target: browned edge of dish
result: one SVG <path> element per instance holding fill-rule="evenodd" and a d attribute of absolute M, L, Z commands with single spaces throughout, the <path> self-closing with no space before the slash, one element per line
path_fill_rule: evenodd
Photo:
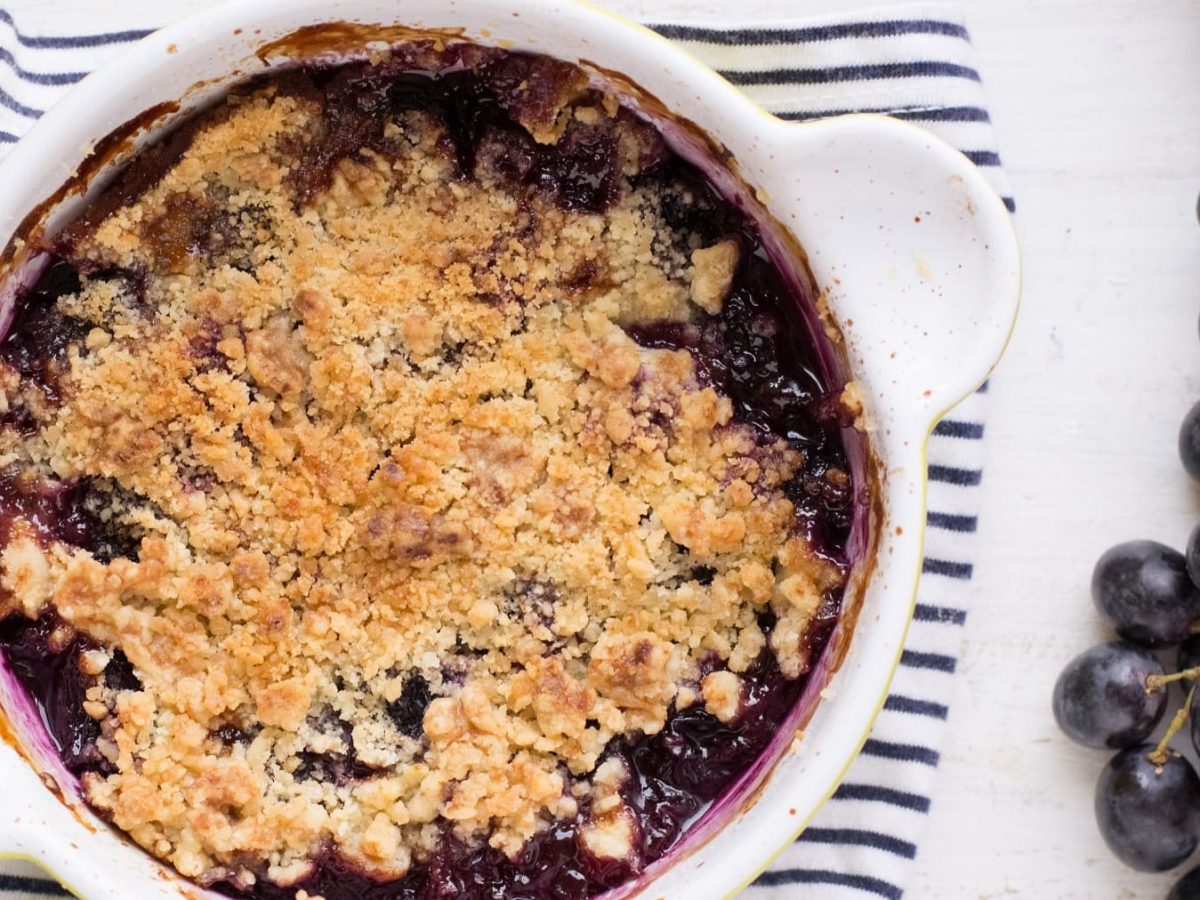
<path fill-rule="evenodd" d="M 386 44 L 390 46 L 401 42 L 423 40 L 442 44 L 454 41 L 471 41 L 465 35 L 465 29 L 457 27 L 419 29 L 399 24 L 385 25 L 381 23 L 369 24 L 340 21 L 331 22 L 303 27 L 259 47 L 254 54 L 268 66 L 270 59 L 282 57 L 294 60 L 300 60 L 328 53 L 341 53 L 352 50 L 364 50 L 368 44 Z"/>
<path fill-rule="evenodd" d="M 155 127 L 166 117 L 180 110 L 178 102 L 163 102 L 155 105 L 130 119 L 96 142 L 74 173 L 65 183 L 32 208 L 19 223 L 9 241 L 0 253 L 0 279 L 8 276 L 30 248 L 40 249 L 46 235 L 42 223 L 47 214 L 69 197 L 85 193 L 96 175 L 131 150 L 138 135 Z"/>

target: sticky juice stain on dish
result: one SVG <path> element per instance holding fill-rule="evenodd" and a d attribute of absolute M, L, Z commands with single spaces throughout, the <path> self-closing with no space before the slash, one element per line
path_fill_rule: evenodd
<path fill-rule="evenodd" d="M 398 48 L 380 63 L 306 68 L 259 81 L 154 148 L 53 243 L 42 279 L 24 295 L 0 358 L 13 398 L 2 435 L 27 461 L 0 479 L 6 525 L 5 572 L 28 590 L 5 594 L 0 645 L 93 805 L 120 826 L 158 829 L 171 810 L 134 794 L 187 789 L 194 776 L 160 785 L 140 772 L 142 760 L 168 749 L 130 731 L 138 717 L 170 716 L 174 745 L 220 794 L 192 798 L 216 817 L 171 820 L 205 849 L 158 851 L 192 878 L 238 897 L 496 896 L 499 891 L 581 898 L 627 882 L 669 850 L 754 765 L 793 706 L 839 618 L 855 492 L 840 435 L 853 419 L 810 345 L 797 297 L 763 248 L 758 230 L 645 125 L 563 63 L 443 40 Z M 249 843 L 230 853 L 217 847 L 275 789 L 303 807 L 318 798 L 355 819 L 339 843 L 319 828 L 287 866 L 268 866 Z M 441 632 L 391 631 L 365 645 L 388 659 L 339 657 L 322 669 L 296 647 L 329 633 L 326 584 L 357 598 L 363 627 L 380 628 L 421 599 L 397 593 L 427 583 L 446 618 Z M 354 268 L 336 269 L 340 282 L 289 280 L 313 240 L 351 240 L 357 266 L 405 265 L 409 285 L 427 279 L 431 294 L 407 312 L 391 290 L 356 309 Z M 310 509 L 333 509 L 327 522 L 286 511 L 239 517 L 248 484 L 264 499 L 299 472 Z M 281 178 L 221 147 L 220 128 L 253 129 L 256 116 L 270 125 Z M 598 574 L 566 564 L 597 538 L 646 586 L 630 592 L 620 570 L 600 598 L 581 588 Z M 516 553 L 490 529 L 531 502 L 550 518 L 549 536 Z M 639 614 L 652 601 L 685 623 L 727 605 L 727 618 L 698 628 L 718 641 L 700 654 L 670 639 L 669 616 Z M 195 651 L 248 696 L 183 693 Z M 418 241 L 394 229 L 392 256 L 368 242 L 411 195 L 419 200 Z M 129 607 L 157 623 L 150 634 L 194 635 L 196 651 L 121 638 Z M 291 669 L 256 672 L 226 646 L 240 635 L 275 648 Z M 470 401 L 438 430 L 395 415 L 465 393 Z M 675 470 L 681 486 L 721 475 L 701 497 L 661 492 L 640 474 L 653 465 Z M 324 31 L 271 44 L 269 54 L 310 52 L 362 34 Z M 87 593 L 88 615 L 36 599 L 47 578 Z M 172 567 L 188 590 L 167 610 L 140 586 Z M 488 781 L 514 770 L 544 798 L 522 812 L 520 792 L 488 794 Z M 61 482 L 37 462 L 59 434 L 75 475 Z M 603 495 L 546 494 L 547 480 L 605 485 Z M 233 542 L 200 537 L 202 517 L 234 527 Z M 472 220 L 497 215 L 487 235 L 457 222 L 464 203 Z M 447 472 L 458 479 L 439 506 L 427 502 Z M 320 644 L 326 657 L 358 646 L 351 636 Z M 417 657 L 395 643 L 408 633 L 425 648 Z M 403 393 L 403 404 L 371 394 L 379 384 Z M 361 464 L 362 481 L 326 501 Z M 180 420 L 198 388 L 211 398 Z M 212 418 L 222 403 L 238 408 L 232 421 Z M 119 370 L 131 403 L 112 395 Z M 529 459 L 545 441 L 564 449 Z"/>
<path fill-rule="evenodd" d="M 138 114 L 95 144 L 76 171 L 75 176 L 34 207 L 22 220 L 15 232 L 15 236 L 0 254 L 0 278 L 11 276 L 18 249 L 42 246 L 49 238 L 41 231 L 41 222 L 47 214 L 67 198 L 84 192 L 92 178 L 110 164 L 128 154 L 139 134 L 153 127 L 179 110 L 179 103 L 171 101 L 158 104 Z"/>

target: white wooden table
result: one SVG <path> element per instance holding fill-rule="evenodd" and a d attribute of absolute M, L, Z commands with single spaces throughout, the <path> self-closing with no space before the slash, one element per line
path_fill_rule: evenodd
<path fill-rule="evenodd" d="M 1178 464 L 1176 438 L 1181 416 L 1200 395 L 1200 222 L 1200 3 L 1139 1 L 981 3 L 968 3 L 971 26 L 1015 194 L 1025 267 L 1023 310 L 1017 333 L 991 391 L 980 556 L 951 736 L 912 895 L 919 897 L 1163 897 L 1173 879 L 1128 871 L 1111 858 L 1092 824 L 1092 791 L 1106 755 L 1073 746 L 1058 734 L 1048 707 L 1052 683 L 1069 657 L 1106 634 L 1090 603 L 1089 582 L 1094 559 L 1114 542 L 1143 536 L 1181 547 L 1198 517 L 1197 493 Z"/>
<path fill-rule="evenodd" d="M 1089 602 L 1088 583 L 1094 558 L 1116 541 L 1142 536 L 1181 546 L 1198 515 L 1200 497 L 1177 464 L 1175 442 L 1179 419 L 1200 393 L 1200 223 L 1200 0 L 963 0 L 1018 204 L 1026 274 L 1023 316 L 1001 370 L 992 383 L 981 551 L 951 736 L 909 896 L 937 898 L 1162 898 L 1173 878 L 1131 872 L 1112 859 L 1096 834 L 1091 813 L 1093 784 L 1105 755 L 1072 746 L 1057 734 L 1048 706 L 1052 683 L 1068 658 L 1105 634 Z M 95 0 L 6 0 L 26 30 L 69 31 L 99 14 Z M 613 9 L 642 18 L 729 21 L 730 0 L 608 0 Z M 205 5 L 205 0 L 109 0 L 101 13 L 105 30 L 164 21 Z M 867 0 L 738 0 L 738 18 L 766 18 L 860 8 Z"/>

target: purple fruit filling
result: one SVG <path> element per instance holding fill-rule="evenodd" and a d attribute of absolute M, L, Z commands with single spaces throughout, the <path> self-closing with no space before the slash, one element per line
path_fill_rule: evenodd
<path fill-rule="evenodd" d="M 764 434 L 783 439 L 805 455 L 805 464 L 786 489 L 795 504 L 798 526 L 815 547 L 836 559 L 843 555 L 853 518 L 854 500 L 841 430 L 852 422 L 835 391 L 829 389 L 811 344 L 802 337 L 807 331 L 799 305 L 805 300 L 792 296 L 778 270 L 763 249 L 757 230 L 721 199 L 695 172 L 676 159 L 669 168 L 683 169 L 667 177 L 689 184 L 690 196 L 703 198 L 689 208 L 674 210 L 671 217 L 680 225 L 695 232 L 722 235 L 736 234 L 744 253 L 720 315 L 704 315 L 689 324 L 672 321 L 634 325 L 627 330 L 644 347 L 688 350 L 697 361 L 700 378 L 733 401 L 735 420 L 749 423 Z"/>
<path fill-rule="evenodd" d="M 574 820 L 557 821 L 529 841 L 514 860 L 487 846 L 466 845 L 440 820 L 441 839 L 433 855 L 416 858 L 403 879 L 383 882 L 332 848 L 316 859 L 313 873 L 286 889 L 266 881 L 219 880 L 213 887 L 233 897 L 288 898 L 300 890 L 327 898 L 586 898 L 622 884 L 664 855 L 759 758 L 803 692 L 807 678 L 785 678 L 772 652 L 765 651 L 742 677 L 746 690 L 737 718 L 724 723 L 700 704 L 671 710 L 660 733 L 615 738 L 601 760 L 619 756 L 631 776 L 620 791 L 635 819 L 632 857 L 600 860 L 581 840 L 586 802 Z M 793 528 L 827 561 L 843 570 L 856 500 L 841 432 L 851 423 L 808 335 L 799 297 L 764 249 L 757 225 L 716 192 L 698 169 L 652 141 L 630 183 L 663 188 L 667 224 L 705 243 L 732 238 L 741 252 L 721 313 L 696 312 L 691 321 L 642 322 L 626 329 L 641 347 L 689 351 L 702 381 L 732 401 L 734 421 L 751 425 L 764 440 L 781 439 L 804 459 L 784 490 L 795 507 Z M 537 142 L 517 119 L 539 100 L 522 86 L 556 90 L 555 77 L 529 80 L 528 57 L 500 53 L 492 63 L 436 72 L 415 71 L 400 57 L 389 64 L 309 68 L 275 79 L 281 91 L 320 99 L 326 128 L 304 148 L 288 185 L 299 208 L 328 189 L 339 161 L 361 158 L 364 148 L 385 155 L 400 153 L 384 124 L 406 110 L 421 110 L 444 123 L 459 179 L 471 180 L 482 162 L 515 192 L 534 192 L 565 210 L 602 212 L 618 199 L 623 183 L 619 148 L 612 135 L 584 121 L 573 121 L 555 143 Z M 136 691 L 140 681 L 118 650 L 101 676 L 85 675 L 79 655 L 100 645 L 48 612 L 34 622 L 14 616 L 0 622 L 0 649 L 9 668 L 37 708 L 69 771 L 111 774 L 113 765 L 97 748 L 101 728 L 80 706 L 89 687 Z M 69 229 L 37 283 L 20 297 L 12 328 L 0 346 L 0 359 L 53 405 L 62 402 L 62 379 L 71 347 L 82 353 L 88 325 L 59 312 L 58 299 L 80 291 L 81 279 L 106 277 L 75 254 Z M 0 545 L 15 518 L 30 521 L 41 538 L 83 548 L 102 561 L 136 556 L 137 536 L 98 513 L 114 486 L 99 478 L 64 484 L 37 483 L 16 470 L 0 474 Z M 173 210 L 158 249 L 168 266 L 194 255 L 252 273 L 255 253 L 235 223 L 268 215 L 258 208 L 226 208 L 207 198 Z M 425 741 L 423 718 L 437 694 L 464 680 L 470 657 L 483 651 L 459 640 L 459 656 L 447 656 L 437 691 L 420 672 L 410 671 L 385 712 L 403 741 Z M 560 589 L 534 572 L 511 583 L 501 611 L 550 644 Z M 191 132 L 184 128 L 130 170 L 96 206 L 105 215 L 137 199 L 186 148 Z M 302 753 L 294 777 L 346 785 L 371 779 L 379 772 L 349 752 Z M 198 375 L 225 366 L 220 327 L 211 319 L 201 324 L 188 345 Z M 827 590 L 803 639 L 816 660 L 837 620 L 842 595 Z M 214 728 L 210 735 L 225 746 L 247 746 L 260 731 L 254 723 L 234 722 Z M 144 273 L 108 272 L 125 281 L 138 304 L 146 303 Z M 710 586 L 718 570 L 698 560 L 686 577 L 700 586 Z M 27 434 L 38 426 L 31 417 L 13 413 L 0 424 Z M 598 274 L 587 269 L 566 287 L 586 291 Z M 212 491 L 214 477 L 203 472 L 192 479 L 195 491 Z M 758 622 L 769 635 L 775 617 L 766 611 Z M 715 656 L 702 675 L 725 667 Z M 445 353 L 465 352 L 460 342 Z"/>
<path fill-rule="evenodd" d="M 434 856 L 415 865 L 401 882 L 381 883 L 334 854 L 320 860 L 315 873 L 293 887 L 214 885 L 229 896 L 275 900 L 291 899 L 297 889 L 332 900 L 447 900 L 454 898 L 505 900 L 512 898 L 582 900 L 618 886 L 636 875 L 645 864 L 662 858 L 683 833 L 760 755 L 803 690 L 804 679 L 787 680 L 767 653 L 747 673 L 751 687 L 737 725 L 725 725 L 703 709 L 691 708 L 673 713 L 661 733 L 613 743 L 606 756 L 622 757 L 633 776 L 623 791 L 625 801 L 637 814 L 635 849 L 641 865 L 594 857 L 579 841 L 579 821 L 558 823 L 529 842 L 515 861 L 495 850 L 466 847 L 447 832 Z M 832 621 L 813 637 L 818 643 L 826 640 Z"/>
<path fill-rule="evenodd" d="M 119 650 L 114 652 L 101 676 L 86 676 L 81 667 L 80 654 L 99 646 L 96 642 L 76 632 L 51 613 L 33 621 L 12 617 L 0 623 L 0 645 L 3 649 L 5 661 L 20 683 L 35 701 L 43 722 L 68 770 L 76 774 L 88 771 L 111 772 L 112 767 L 95 745 L 101 731 L 98 723 L 84 712 L 82 705 L 88 688 L 101 684 L 113 690 L 133 690 L 140 686 L 127 660 Z"/>

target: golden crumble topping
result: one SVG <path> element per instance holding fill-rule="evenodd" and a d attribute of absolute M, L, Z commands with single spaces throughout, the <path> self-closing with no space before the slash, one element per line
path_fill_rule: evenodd
<path fill-rule="evenodd" d="M 602 754 L 615 737 L 661 730 L 670 710 L 702 703 L 723 723 L 736 719 L 745 689 L 740 676 L 768 649 L 791 679 L 807 669 L 806 626 L 844 574 L 808 547 L 783 488 L 803 463 L 802 453 L 735 420 L 731 400 L 707 384 L 689 351 L 640 347 L 628 325 L 720 313 L 743 251 L 734 237 L 703 245 L 672 228 L 662 187 L 634 177 L 657 150 L 626 112 L 573 76 L 559 82 L 552 103 L 516 116 L 541 146 L 571 140 L 573 123 L 614 135 L 623 181 L 605 209 L 586 210 L 547 193 L 518 191 L 485 133 L 467 178 L 443 120 L 420 107 L 398 110 L 383 127 L 386 149 L 364 142 L 328 163 L 326 184 L 302 166 L 328 144 L 322 99 L 273 81 L 235 95 L 202 118 L 187 147 L 152 186 L 69 234 L 82 288 L 58 301 L 61 314 L 88 324 L 59 378 L 59 401 L 34 410 L 38 430 L 5 442 L 2 462 L 64 481 L 85 478 L 102 487 L 104 523 L 136 537 L 135 553 L 111 558 L 41 536 L 31 522 L 16 521 L 0 561 L 1 610 L 35 618 L 49 610 L 102 646 L 85 655 L 93 675 L 120 649 L 141 681 L 137 689 L 90 688 L 86 703 L 112 774 L 86 774 L 86 797 L 140 844 L 192 878 L 297 883 L 330 847 L 381 878 L 401 877 L 442 831 L 513 854 L 551 821 L 588 813 L 581 840 L 598 857 L 628 853 L 632 824 L 618 789 L 629 774 Z M 0 379 L 7 405 L 20 402 L 9 370 Z M 768 609 L 777 623 L 767 634 L 759 621 Z"/>

